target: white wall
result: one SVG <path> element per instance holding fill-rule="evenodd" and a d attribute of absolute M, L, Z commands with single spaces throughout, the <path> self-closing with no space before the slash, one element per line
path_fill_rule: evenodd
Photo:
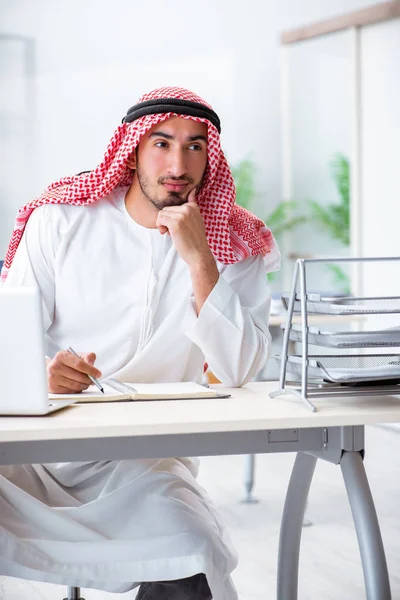
<path fill-rule="evenodd" d="M 0 131 L 3 139 L 0 145 L 1 182 L 0 189 L 0 257 L 4 253 L 17 207 L 37 194 L 56 177 L 93 167 L 100 159 L 112 132 L 129 106 L 144 92 L 163 85 L 179 85 L 191 88 L 212 103 L 222 119 L 224 145 L 229 159 L 236 161 L 250 154 L 258 163 L 259 215 L 266 214 L 281 199 L 280 96 L 279 31 L 374 4 L 374 0 L 280 0 L 248 0 L 245 4 L 228 0 L 205 0 L 201 3 L 178 0 L 146 2 L 119 0 L 107 3 L 94 0 L 61 2 L 48 0 L 0 0 L 0 34 L 15 34 L 34 37 L 36 47 L 36 74 L 29 106 L 21 109 L 34 111 L 27 122 L 14 115 L 21 83 L 21 61 L 0 37 L 0 62 L 12 68 L 0 68 L 0 99 Z"/>

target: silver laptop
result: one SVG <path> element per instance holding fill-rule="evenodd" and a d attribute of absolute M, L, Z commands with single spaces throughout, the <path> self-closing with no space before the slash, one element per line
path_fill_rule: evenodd
<path fill-rule="evenodd" d="M 16 288 L 2 288 L 0 290 L 0 415 L 44 415 L 60 409 L 72 404 L 74 400 L 61 401 L 49 400 L 48 393 L 41 306 L 40 294 L 34 287 Z"/>

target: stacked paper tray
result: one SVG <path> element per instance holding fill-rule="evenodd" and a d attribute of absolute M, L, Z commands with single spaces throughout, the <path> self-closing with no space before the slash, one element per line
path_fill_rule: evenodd
<path fill-rule="evenodd" d="M 318 294 L 307 294 L 306 304 L 308 313 L 312 313 L 338 315 L 363 314 L 377 314 L 400 313 L 400 297 L 386 297 L 366 298 L 346 297 L 332 298 L 322 297 Z M 301 312 L 301 307 L 300 298 L 297 294 L 294 304 L 294 312 Z M 282 303 L 287 311 L 289 304 L 289 294 L 282 295 Z"/>
<path fill-rule="evenodd" d="M 396 354 L 379 354 L 375 355 L 309 355 L 308 372 L 309 377 L 334 383 L 351 383 L 374 382 L 386 380 L 400 380 L 400 355 Z M 289 355 L 287 358 L 287 372 L 296 375 L 301 376 L 302 370 L 302 355 Z M 274 358 L 280 363 L 282 358 L 276 355 Z"/>
<path fill-rule="evenodd" d="M 400 327 L 381 330 L 362 332 L 330 332 L 322 331 L 315 327 L 309 327 L 308 340 L 310 344 L 332 348 L 391 347 L 400 347 Z M 302 342 L 302 329 L 300 325 L 292 325 L 289 336 L 291 341 Z M 284 325 L 281 329 L 285 329 Z"/>

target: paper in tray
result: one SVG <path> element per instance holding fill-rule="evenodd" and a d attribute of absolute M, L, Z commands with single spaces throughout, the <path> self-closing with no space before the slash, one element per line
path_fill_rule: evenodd
<path fill-rule="evenodd" d="M 309 377 L 334 383 L 358 383 L 389 380 L 400 380 L 400 356 L 396 354 L 378 355 L 310 355 L 309 360 L 308 373 Z M 301 376 L 302 362 L 302 356 L 298 355 L 291 355 L 287 357 L 287 370 L 289 373 Z M 276 356 L 275 358 L 280 362 L 282 357 Z"/>
<path fill-rule="evenodd" d="M 371 348 L 376 347 L 400 347 L 400 327 L 390 328 L 382 330 L 370 331 L 362 331 L 332 332 L 322 331 L 315 327 L 309 327 L 308 340 L 310 344 L 332 348 L 360 348 L 367 347 Z M 302 329 L 300 325 L 292 325 L 289 336 L 291 341 L 302 342 Z M 285 329 L 284 324 L 281 329 Z"/>
<path fill-rule="evenodd" d="M 307 294 L 307 312 L 310 314 L 344 315 L 359 314 L 381 314 L 400 313 L 400 297 L 387 297 L 365 298 L 348 297 L 330 298 L 326 298 L 322 297 L 318 294 Z M 301 312 L 301 304 L 299 295 L 296 295 L 294 306 L 294 312 L 298 313 Z M 285 293 L 282 297 L 283 304 L 286 310 L 288 309 L 290 295 Z"/>

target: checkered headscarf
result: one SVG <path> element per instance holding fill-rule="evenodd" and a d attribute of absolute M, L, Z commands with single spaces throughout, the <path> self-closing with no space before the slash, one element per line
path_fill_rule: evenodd
<path fill-rule="evenodd" d="M 271 232 L 257 217 L 235 203 L 235 186 L 231 172 L 221 147 L 218 129 L 208 118 L 179 113 L 179 105 L 174 112 L 158 112 L 154 114 L 145 114 L 131 122 L 124 122 L 116 129 L 107 148 L 103 161 L 94 170 L 77 175 L 65 177 L 47 187 L 39 197 L 19 209 L 1 274 L 1 281 L 5 281 L 28 220 L 33 210 L 44 204 L 63 204 L 86 205 L 106 196 L 116 187 L 130 185 L 133 177 L 131 170 L 127 165 L 127 160 L 147 131 L 157 124 L 171 117 L 176 116 L 206 123 L 208 127 L 208 163 L 201 188 L 196 198 L 205 226 L 208 243 L 215 258 L 222 263 L 231 264 L 253 255 L 263 255 L 269 271 L 279 267 L 279 252 Z M 155 90 L 143 96 L 139 101 L 141 103 L 158 99 L 179 99 L 184 102 L 200 104 L 212 110 L 206 102 L 190 91 L 179 88 L 168 87 Z M 170 110 L 172 106 L 167 106 L 165 110 Z"/>

